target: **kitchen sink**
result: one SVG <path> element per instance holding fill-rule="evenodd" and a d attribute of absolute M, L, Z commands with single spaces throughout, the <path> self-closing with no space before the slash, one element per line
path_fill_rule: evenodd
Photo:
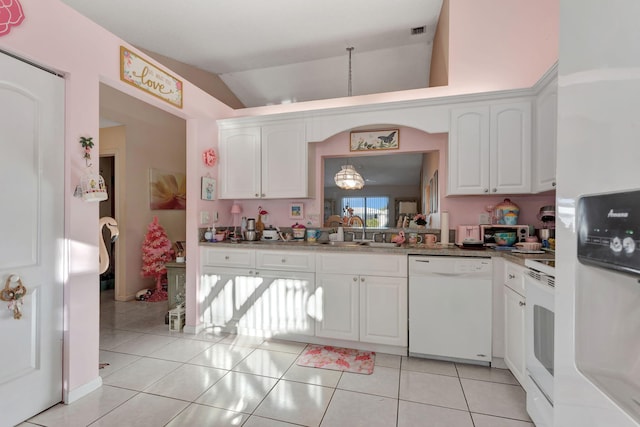
<path fill-rule="evenodd" d="M 326 245 L 341 247 L 355 247 L 360 246 L 363 244 L 361 242 L 345 241 L 330 241 L 326 242 L 321 242 L 321 244 Z"/>
<path fill-rule="evenodd" d="M 364 246 L 375 247 L 386 248 L 399 247 L 400 245 L 396 243 L 388 242 L 362 242 L 361 244 Z"/>

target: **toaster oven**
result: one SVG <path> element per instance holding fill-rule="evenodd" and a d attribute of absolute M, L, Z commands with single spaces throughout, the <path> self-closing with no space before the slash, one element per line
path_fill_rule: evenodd
<path fill-rule="evenodd" d="M 492 225 L 486 224 L 480 226 L 481 238 L 486 246 L 492 246 L 496 245 L 495 239 L 494 237 L 496 232 L 501 232 L 516 231 L 516 242 L 524 242 L 527 237 L 531 234 L 529 233 L 530 229 L 529 225 Z"/>

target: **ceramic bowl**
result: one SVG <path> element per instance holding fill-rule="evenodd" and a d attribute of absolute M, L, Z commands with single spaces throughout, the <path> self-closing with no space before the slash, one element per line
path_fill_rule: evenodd
<path fill-rule="evenodd" d="M 516 240 L 516 233 L 514 232 L 498 232 L 494 234 L 494 239 L 497 245 L 502 246 L 510 246 L 514 244 Z"/>
<path fill-rule="evenodd" d="M 529 251 L 537 251 L 541 250 L 542 246 L 542 244 L 538 242 L 521 242 L 514 245 L 518 247 L 518 248 Z"/>

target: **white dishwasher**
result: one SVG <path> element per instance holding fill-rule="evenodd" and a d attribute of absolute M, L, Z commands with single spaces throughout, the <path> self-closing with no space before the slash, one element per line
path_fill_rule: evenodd
<path fill-rule="evenodd" d="M 414 356 L 487 365 L 491 364 L 492 334 L 492 258 L 474 257 L 425 256 L 411 255 L 409 259 L 409 355 Z"/>

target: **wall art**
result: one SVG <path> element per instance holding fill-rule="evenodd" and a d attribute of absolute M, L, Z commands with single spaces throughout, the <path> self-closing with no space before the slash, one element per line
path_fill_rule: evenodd
<path fill-rule="evenodd" d="M 216 179 L 209 177 L 202 177 L 201 194 L 201 200 L 216 200 Z"/>
<path fill-rule="evenodd" d="M 388 150 L 399 149 L 399 129 L 388 129 L 384 130 L 358 131 L 351 132 L 350 137 L 350 151 Z"/>
<path fill-rule="evenodd" d="M 186 177 L 184 173 L 162 171 L 158 169 L 150 169 L 150 210 L 186 210 Z"/>
<path fill-rule="evenodd" d="M 132 52 L 123 46 L 120 46 L 120 77 L 122 81 L 127 83 L 175 106 L 181 109 L 183 104 L 182 89 L 183 85 L 181 81 Z"/>

